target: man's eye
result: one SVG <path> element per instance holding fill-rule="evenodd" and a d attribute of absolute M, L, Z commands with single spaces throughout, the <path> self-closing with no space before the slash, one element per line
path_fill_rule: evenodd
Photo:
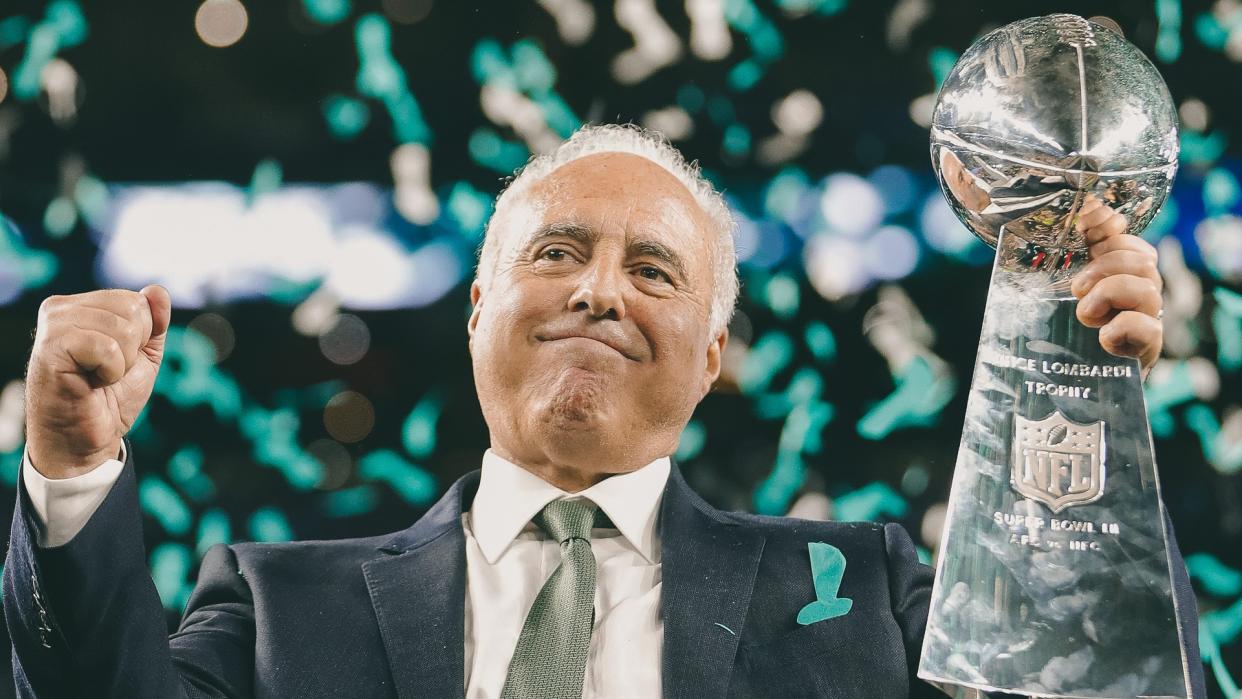
<path fill-rule="evenodd" d="M 639 274 L 645 278 L 654 281 L 662 281 L 671 282 L 671 279 L 661 269 L 651 266 L 644 266 L 639 269 Z"/>
<path fill-rule="evenodd" d="M 543 251 L 540 256 L 541 258 L 553 261 L 560 261 L 564 260 L 567 254 L 564 249 L 550 248 Z"/>

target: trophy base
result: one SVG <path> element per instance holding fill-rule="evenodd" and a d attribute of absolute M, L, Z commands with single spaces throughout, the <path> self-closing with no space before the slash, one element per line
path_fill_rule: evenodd
<path fill-rule="evenodd" d="M 994 269 L 941 545 L 919 675 L 932 682 L 1041 697 L 1132 699 L 1136 697 L 1188 697 L 1189 675 L 1172 587 L 1166 530 L 1138 361 L 1109 355 L 1099 344 L 1098 333 L 1077 321 L 1075 300 L 1039 287 L 1039 274 L 1016 272 L 997 263 Z"/>

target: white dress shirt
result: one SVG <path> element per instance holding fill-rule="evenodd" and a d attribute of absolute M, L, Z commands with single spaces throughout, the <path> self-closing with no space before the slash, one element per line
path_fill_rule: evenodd
<path fill-rule="evenodd" d="M 560 544 L 547 538 L 530 520 L 551 500 L 586 498 L 602 509 L 616 527 L 592 529 L 592 548 L 597 564 L 595 616 L 586 668 L 584 698 L 653 697 L 661 695 L 663 630 L 660 608 L 662 569 L 657 518 L 670 467 L 667 456 L 636 471 L 606 479 L 580 493 L 568 494 L 489 450 L 484 455 L 479 487 L 471 508 L 461 516 L 466 545 L 467 585 L 465 604 L 464 667 L 467 699 L 499 698 L 511 658 L 527 614 L 544 583 L 560 564 Z M 38 537 L 40 547 L 59 546 L 70 541 L 93 515 L 122 471 L 122 460 L 110 460 L 87 474 L 59 481 L 41 476 L 25 458 L 22 477 L 41 526 Z"/>

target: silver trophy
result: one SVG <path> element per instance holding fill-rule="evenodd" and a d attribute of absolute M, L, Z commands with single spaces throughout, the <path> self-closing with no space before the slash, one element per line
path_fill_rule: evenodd
<path fill-rule="evenodd" d="M 1156 68 L 1117 32 L 1077 16 L 1059 14 L 1018 21 L 991 32 L 965 51 L 940 90 L 931 133 L 931 160 L 950 205 L 963 222 L 997 250 L 938 564 L 918 676 L 937 683 L 1045 697 L 1189 697 L 1188 670 L 1172 588 L 1165 526 L 1138 361 L 1110 355 L 1099 346 L 1098 332 L 1079 323 L 1069 281 L 1087 262 L 1087 242 L 1074 224 L 1083 207 L 1105 205 L 1128 218 L 1128 233 L 1138 233 L 1153 219 L 1170 190 L 1177 165 L 1178 141 L 1175 106 Z"/>

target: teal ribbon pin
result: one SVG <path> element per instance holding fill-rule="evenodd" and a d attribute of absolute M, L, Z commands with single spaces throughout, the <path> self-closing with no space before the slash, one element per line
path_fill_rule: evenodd
<path fill-rule="evenodd" d="M 837 597 L 846 567 L 846 558 L 838 548 L 824 542 L 810 542 L 808 546 L 814 586 L 817 600 L 803 607 L 797 617 L 797 622 L 802 625 L 807 625 L 817 622 L 842 616 L 848 613 L 852 607 L 853 599 Z"/>

